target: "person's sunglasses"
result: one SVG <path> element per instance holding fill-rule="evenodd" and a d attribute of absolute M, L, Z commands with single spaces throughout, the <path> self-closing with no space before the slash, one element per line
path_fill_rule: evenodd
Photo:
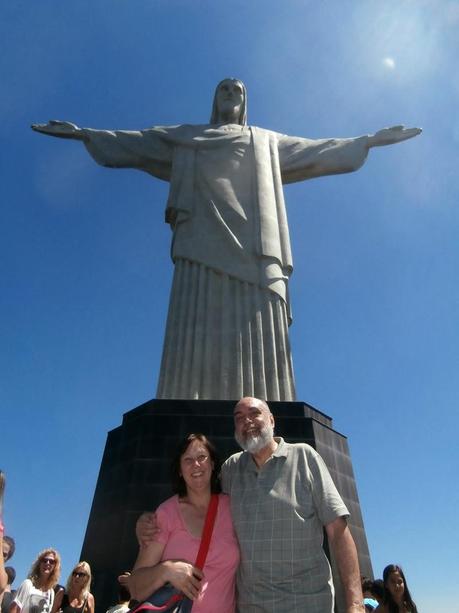
<path fill-rule="evenodd" d="M 46 563 L 50 564 L 51 565 L 55 565 L 56 561 L 55 559 L 47 557 L 45 557 L 41 559 L 41 563 L 45 564 Z"/>
<path fill-rule="evenodd" d="M 79 572 L 75 571 L 73 573 L 72 571 L 72 576 L 76 578 L 85 577 L 89 576 L 85 573 L 83 572 Z"/>

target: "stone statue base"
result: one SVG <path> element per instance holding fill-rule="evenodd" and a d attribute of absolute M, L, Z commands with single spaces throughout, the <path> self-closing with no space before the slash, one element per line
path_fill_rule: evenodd
<path fill-rule="evenodd" d="M 135 536 L 135 522 L 143 510 L 152 510 L 170 495 L 170 463 L 179 440 L 191 432 L 201 432 L 209 436 L 216 445 L 223 459 L 240 450 L 234 439 L 233 411 L 236 401 L 192 400 L 152 400 L 124 414 L 122 425 L 109 432 L 98 479 L 80 559 L 90 562 L 93 574 L 92 590 L 97 606 L 97 611 L 101 612 L 117 602 L 117 576 L 133 566 L 137 553 L 137 544 Z M 331 418 L 303 402 L 269 402 L 276 421 L 276 433 L 289 442 L 307 442 L 320 453 L 327 465 L 338 489 L 351 514 L 349 524 L 358 549 L 361 574 L 372 578 L 372 569 L 346 436 L 333 430 Z M 337 600 L 337 612 L 342 611 L 340 583 L 332 561 Z"/>

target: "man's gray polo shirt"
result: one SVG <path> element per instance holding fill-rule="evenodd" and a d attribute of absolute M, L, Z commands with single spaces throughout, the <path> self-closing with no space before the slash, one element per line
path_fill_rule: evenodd
<path fill-rule="evenodd" d="M 342 516 L 349 516 L 348 511 L 341 498 L 322 459 L 314 449 L 306 444 L 290 444 L 277 437 L 278 446 L 272 457 L 259 469 L 248 452 L 242 452 L 231 456 L 222 466 L 222 478 L 223 490 L 230 495 L 232 515 L 241 550 L 241 560 L 238 575 L 238 605 L 240 613 L 290 613 L 294 611 L 312 613 L 331 613 L 333 609 L 333 591 L 330 567 L 322 547 L 323 537 L 323 526 Z"/>

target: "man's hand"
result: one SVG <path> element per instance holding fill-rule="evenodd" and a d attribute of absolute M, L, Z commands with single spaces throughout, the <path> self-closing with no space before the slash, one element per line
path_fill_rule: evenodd
<path fill-rule="evenodd" d="M 166 580 L 182 592 L 188 597 L 193 600 L 198 596 L 201 585 L 201 581 L 203 577 L 202 571 L 188 562 L 177 560 L 168 560 L 161 563 L 163 564 Z"/>
<path fill-rule="evenodd" d="M 418 135 L 423 131 L 419 128 L 406 128 L 402 125 L 381 129 L 373 135 L 368 137 L 368 148 L 395 144 L 414 137 Z"/>
<path fill-rule="evenodd" d="M 136 523 L 136 536 L 140 547 L 145 547 L 149 545 L 153 541 L 159 530 L 157 526 L 156 516 L 154 512 L 144 512 L 139 518 Z"/>
<path fill-rule="evenodd" d="M 339 517 L 334 520 L 325 526 L 330 548 L 335 558 L 343 588 L 346 606 L 346 613 L 365 613 L 365 608 L 363 602 L 363 598 L 359 566 L 356 547 L 345 518 Z"/>
<path fill-rule="evenodd" d="M 51 120 L 46 124 L 32 124 L 31 128 L 35 131 L 48 135 L 63 138 L 80 140 L 84 140 L 84 133 L 78 126 L 72 123 L 58 120 Z"/>

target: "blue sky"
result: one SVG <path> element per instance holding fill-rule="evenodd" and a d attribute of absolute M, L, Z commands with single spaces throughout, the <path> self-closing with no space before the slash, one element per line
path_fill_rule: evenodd
<path fill-rule="evenodd" d="M 459 89 L 459 1 L 416 0 L 243 1 L 171 0 L 81 0 L 74 2 L 16 0 L 0 6 L 1 142 L 1 206 L 0 380 L 2 449 L 1 466 L 7 473 L 6 530 L 18 540 L 14 564 L 21 582 L 37 552 L 50 544 L 62 552 L 64 580 L 79 556 L 107 432 L 120 424 L 122 414 L 154 396 L 172 273 L 169 252 L 170 230 L 163 220 L 168 185 L 136 171 L 110 171 L 97 166 L 79 143 L 47 138 L 32 132 L 28 125 L 53 118 L 69 120 L 86 127 L 135 129 L 156 125 L 207 122 L 215 83 L 227 76 L 236 76 L 247 84 L 249 123 L 309 138 L 358 136 L 398 123 L 423 127 L 423 135 L 400 145 L 372 150 L 364 167 L 356 173 L 288 186 L 286 192 L 295 268 L 291 284 L 294 321 L 291 331 L 298 397 L 334 417 L 334 427 L 348 438 L 376 577 L 390 561 L 402 564 L 420 611 L 449 612 L 456 606 L 459 577 L 457 518 L 458 429 Z"/>

